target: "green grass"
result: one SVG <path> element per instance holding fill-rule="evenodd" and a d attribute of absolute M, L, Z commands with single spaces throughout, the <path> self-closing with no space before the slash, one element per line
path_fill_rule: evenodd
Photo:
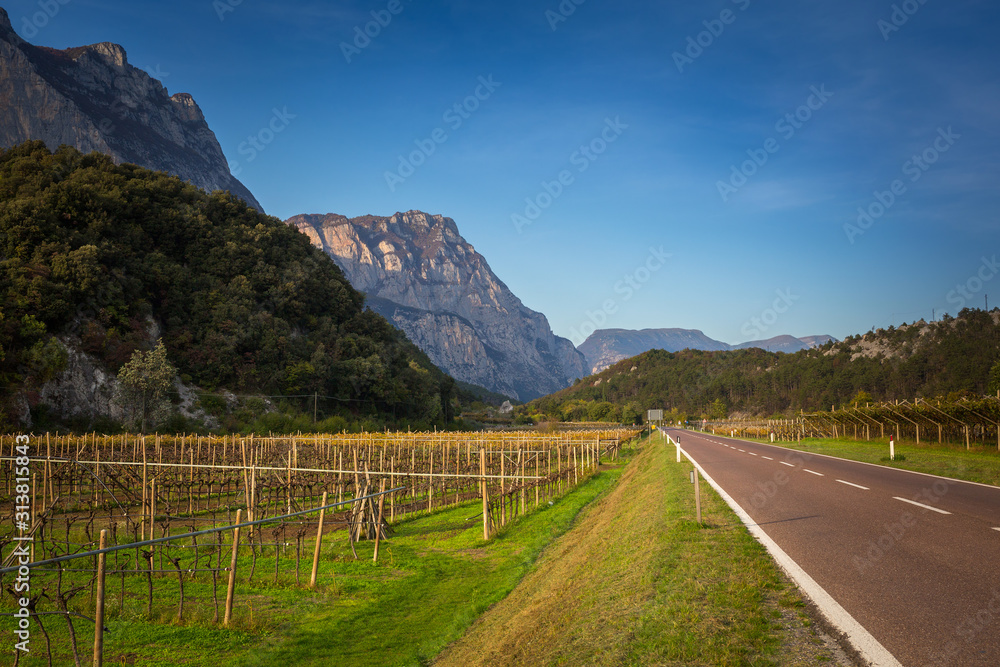
<path fill-rule="evenodd" d="M 136 578 L 127 579 L 124 609 L 119 606 L 120 580 L 109 575 L 104 661 L 109 664 L 131 661 L 145 665 L 211 664 L 216 665 L 422 665 L 462 633 L 474 619 L 514 588 L 546 545 L 569 528 L 581 509 L 613 485 L 621 473 L 621 466 L 595 475 L 568 494 L 514 521 L 489 543 L 483 541 L 480 505 L 472 503 L 397 523 L 391 539 L 381 544 L 379 564 L 372 564 L 373 542 L 357 543 L 358 560 L 354 560 L 343 531 L 326 536 L 317 592 L 294 585 L 294 560 L 282 559 L 279 583 L 274 585 L 274 555 L 258 560 L 252 588 L 245 584 L 250 558 L 241 556 L 233 630 L 219 628 L 211 622 L 214 610 L 210 574 L 185 583 L 185 622 L 174 622 L 178 590 L 176 574 L 156 580 L 154 623 L 145 617 L 146 581 Z M 43 620 L 52 638 L 56 664 L 73 663 L 64 619 L 46 615 Z M 19 663 L 27 667 L 46 664 L 44 638 L 37 626 L 33 626 L 31 655 Z M 91 651 L 93 623 L 76 619 L 80 656 L 86 661 Z M 93 608 L 85 591 L 72 607 L 91 617 Z M 308 582 L 311 558 L 302 558 L 302 580 Z M 222 575 L 219 593 L 224 603 L 226 574 Z M 11 656 L 9 644 L 0 655 L 0 663 Z M 9 611 L 11 597 L 5 594 L 2 604 Z"/>
<path fill-rule="evenodd" d="M 702 483 L 703 524 L 696 524 L 693 487 L 689 481 L 690 464 L 673 462 L 673 450 L 654 440 L 630 465 L 615 489 L 588 508 L 576 527 L 551 545 L 521 585 L 509 597 L 485 614 L 469 633 L 440 657 L 440 667 L 539 665 L 792 665 L 811 666 L 831 659 L 828 650 L 816 646 L 800 594 L 710 486 Z"/>
<path fill-rule="evenodd" d="M 796 442 L 774 442 L 778 446 L 896 468 L 938 475 L 951 478 L 1000 486 L 1000 456 L 995 448 L 975 448 L 968 451 L 961 447 L 922 443 L 918 445 L 909 442 L 895 445 L 896 461 L 888 461 L 889 447 L 888 438 L 870 441 L 847 439 L 820 439 L 811 438 Z M 768 439 L 751 439 L 770 444 Z M 899 459 L 901 453 L 905 458 Z"/>
<path fill-rule="evenodd" d="M 481 613 L 508 594 L 515 587 L 547 544 L 567 530 L 581 509 L 612 485 L 620 474 L 620 469 L 598 474 L 575 491 L 512 524 L 490 542 L 483 543 L 481 517 L 474 517 L 479 506 L 466 506 L 401 524 L 395 537 L 380 553 L 381 565 L 371 564 L 371 545 L 365 545 L 359 561 L 348 560 L 348 550 L 341 549 L 333 570 L 335 595 L 345 602 L 308 611 L 278 645 L 233 662 L 239 665 L 328 665 L 331 659 L 345 665 L 424 665 L 448 643 L 458 638 Z"/>
<path fill-rule="evenodd" d="M 656 545 L 650 567 L 656 574 L 651 591 L 652 596 L 645 609 L 626 663 L 633 665 L 666 664 L 757 665 L 796 664 L 781 655 L 787 639 L 780 622 L 786 609 L 795 622 L 805 624 L 806 617 L 793 612 L 804 604 L 796 588 L 787 581 L 761 544 L 754 539 L 708 483 L 701 483 L 703 525 L 695 523 L 693 488 L 689 481 L 690 465 L 672 462 L 673 448 L 664 447 L 655 467 L 661 470 L 665 493 L 661 501 L 663 535 Z M 802 664 L 811 664 L 826 657 L 818 653 Z"/>

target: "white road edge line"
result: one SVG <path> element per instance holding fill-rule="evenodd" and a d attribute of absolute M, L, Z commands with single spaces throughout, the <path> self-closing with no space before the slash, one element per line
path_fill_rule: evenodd
<path fill-rule="evenodd" d="M 843 480 L 837 479 L 836 481 L 841 483 L 847 485 L 864 490 L 870 490 L 870 488 L 857 484 Z"/>
<path fill-rule="evenodd" d="M 929 510 L 940 513 L 945 515 L 949 515 L 952 513 L 947 511 L 928 505 L 904 498 L 900 497 L 892 497 L 895 499 L 904 502 Z"/>
<path fill-rule="evenodd" d="M 684 452 L 687 457 L 707 481 L 733 510 L 747 527 L 749 531 L 768 551 L 779 565 L 812 601 L 831 624 L 845 634 L 850 642 L 873 667 L 903 667 L 901 663 L 838 603 L 789 556 L 774 541 L 760 526 L 755 523 L 741 506 L 718 485 L 691 456 Z"/>
<path fill-rule="evenodd" d="M 782 461 L 778 463 L 791 467 L 795 467 L 794 464 L 793 464 L 786 462 Z"/>
<path fill-rule="evenodd" d="M 825 476 L 824 474 L 820 473 L 807 469 L 803 469 L 805 472 L 810 473 L 814 475 L 821 476 Z"/>

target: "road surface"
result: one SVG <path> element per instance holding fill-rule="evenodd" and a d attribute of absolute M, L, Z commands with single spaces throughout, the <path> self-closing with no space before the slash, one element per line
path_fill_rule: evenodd
<path fill-rule="evenodd" d="M 767 535 L 903 666 L 1000 666 L 1000 488 L 959 481 L 672 428 L 667 434 L 680 440 L 681 447 L 726 492 Z"/>

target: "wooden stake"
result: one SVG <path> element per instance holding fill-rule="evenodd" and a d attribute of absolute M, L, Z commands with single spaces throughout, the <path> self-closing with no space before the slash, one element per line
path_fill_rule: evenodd
<path fill-rule="evenodd" d="M 517 474 L 522 478 L 518 480 L 518 484 L 520 487 L 520 493 L 518 513 L 522 515 L 526 512 L 526 490 L 524 477 L 525 473 L 524 449 L 519 442 L 518 451 Z"/>
<path fill-rule="evenodd" d="M 95 635 L 93 653 L 93 666 L 98 667 L 103 667 L 103 638 L 105 607 L 105 583 L 106 553 L 98 553 L 96 588 Z M 99 550 L 106 549 L 106 529 L 101 529 L 99 543 Z"/>
<path fill-rule="evenodd" d="M 140 527 L 140 541 L 145 541 L 145 529 L 148 505 L 148 489 L 147 468 L 146 451 L 144 446 L 143 451 L 142 488 L 141 516 Z"/>
<path fill-rule="evenodd" d="M 501 440 L 499 453 L 500 459 L 500 479 L 499 512 L 498 520 L 501 527 L 506 525 L 507 521 L 506 514 L 507 509 L 506 496 L 506 483 L 505 479 L 506 471 L 505 461 L 506 457 L 506 441 Z M 491 451 L 491 458 L 493 453 Z"/>
<path fill-rule="evenodd" d="M 574 477 L 574 485 L 578 485 L 579 481 L 579 468 L 577 452 L 577 447 L 572 447 L 573 455 Z"/>
<path fill-rule="evenodd" d="M 540 481 L 536 479 L 534 483 L 535 485 L 535 506 L 538 507 L 540 500 Z M 540 455 L 537 452 L 535 455 L 535 477 L 539 476 Z"/>
<path fill-rule="evenodd" d="M 433 504 L 434 485 L 433 480 L 434 453 L 433 448 L 430 452 L 429 466 L 428 491 L 428 501 L 427 510 L 431 511 Z"/>
<path fill-rule="evenodd" d="M 373 559 L 373 563 L 377 563 L 378 561 L 380 542 L 382 529 L 383 513 L 385 495 L 379 495 L 378 516 L 376 524 L 376 534 Z M 380 492 L 384 494 L 386 483 L 385 479 L 383 478 L 380 484 Z"/>
<path fill-rule="evenodd" d="M 489 512 L 488 489 L 488 481 L 486 477 L 486 450 L 481 448 L 480 453 L 481 488 L 483 517 L 483 534 L 484 540 L 490 540 L 490 535 Z"/>
<path fill-rule="evenodd" d="M 231 622 L 236 580 L 236 573 L 238 557 L 238 547 L 240 528 L 238 527 L 233 530 L 233 542 L 230 569 L 227 588 L 227 595 L 223 625 L 228 628 Z M 238 526 L 241 522 L 242 518 L 242 509 L 237 509 L 235 524 Z"/>
<path fill-rule="evenodd" d="M 322 540 L 324 523 L 325 509 L 321 509 L 320 513 L 314 551 L 314 557 L 312 567 L 310 583 L 310 588 L 315 588 L 317 583 L 319 559 L 321 551 Z M 327 492 L 324 490 L 320 507 L 325 507 L 327 504 Z"/>

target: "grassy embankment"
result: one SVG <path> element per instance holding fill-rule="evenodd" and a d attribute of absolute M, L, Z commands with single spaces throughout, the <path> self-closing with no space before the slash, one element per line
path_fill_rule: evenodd
<path fill-rule="evenodd" d="M 688 479 L 690 465 L 673 463 L 673 449 L 654 444 L 646 448 L 626 470 L 615 488 L 588 508 L 575 527 L 546 550 L 535 567 L 512 593 L 477 621 L 467 634 L 434 662 L 441 667 L 477 665 L 811 665 L 833 663 L 833 652 L 814 634 L 799 594 L 710 486 L 703 484 L 703 526 L 695 523 L 693 489 Z"/>

